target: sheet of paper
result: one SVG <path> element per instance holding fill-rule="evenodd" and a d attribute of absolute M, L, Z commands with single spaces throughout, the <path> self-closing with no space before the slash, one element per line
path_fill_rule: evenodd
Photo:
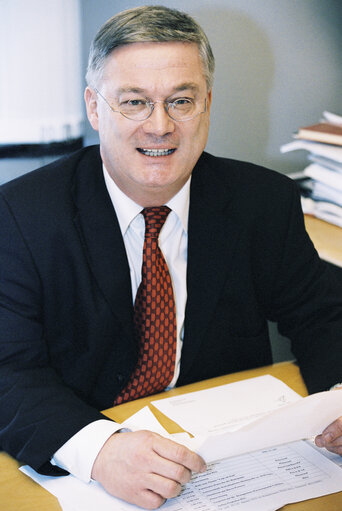
<path fill-rule="evenodd" d="M 271 448 L 209 464 L 207 473 L 194 475 L 190 483 L 185 486 L 181 495 L 166 502 L 160 509 L 167 511 L 210 511 L 226 509 L 233 509 L 237 511 L 250 511 L 252 505 L 253 511 L 273 511 L 288 503 L 313 498 L 342 490 L 342 469 L 304 442 L 298 442 L 288 445 Z M 109 495 L 95 482 L 86 484 L 71 476 L 56 478 L 39 475 L 29 467 L 22 467 L 22 471 L 57 497 L 64 511 L 96 511 L 100 510 L 105 511 L 136 511 L 140 509 Z"/>
<path fill-rule="evenodd" d="M 181 497 L 167 502 L 163 507 L 169 511 L 182 511 L 232 509 L 240 511 L 261 511 L 278 509 L 285 504 L 340 491 L 342 480 L 342 470 L 330 462 L 304 442 L 298 442 L 289 445 L 272 448 L 214 463 L 209 465 L 207 473 L 195 476 L 192 481 L 185 489 Z"/>
<path fill-rule="evenodd" d="M 208 462 L 230 457 L 269 447 L 312 437 L 322 432 L 325 427 L 342 414 L 342 391 L 324 392 L 301 398 L 284 384 L 275 378 L 266 376 L 226 385 L 206 390 L 152 402 L 156 407 L 166 415 L 192 433 L 195 437 L 181 442 L 198 453 Z M 192 422 L 197 426 L 191 428 Z M 208 408 L 210 412 L 209 418 L 207 412 Z"/>
<path fill-rule="evenodd" d="M 342 126 L 342 116 L 326 111 L 324 111 L 323 114 L 324 120 L 337 125 Z"/>
<path fill-rule="evenodd" d="M 258 511 L 274 511 L 285 504 L 336 492 L 342 490 L 342 471 L 340 467 L 307 442 L 302 441 L 263 449 L 209 463 L 207 473 L 194 475 L 192 480 L 184 489 L 180 496 L 165 503 L 161 508 L 169 511 L 211 511 L 223 509 L 233 509 L 237 511 Z M 322 410 L 322 395 L 310 396 L 315 399 L 301 398 L 296 394 L 288 393 L 285 385 L 280 395 L 276 393 L 276 407 L 271 397 L 272 393 L 268 393 L 267 405 L 273 402 L 273 412 L 254 421 L 255 417 L 263 413 L 259 404 L 250 416 L 242 415 L 245 426 L 237 431 L 228 432 L 216 426 L 205 441 L 200 437 L 175 440 L 186 444 L 190 442 L 192 448 L 198 447 L 199 453 L 210 451 L 210 459 L 217 459 L 231 442 L 229 449 L 231 457 L 232 445 L 240 444 L 245 445 L 256 431 L 260 433 L 266 429 L 269 437 L 284 421 L 284 412 L 290 408 L 295 411 L 294 420 L 286 425 L 293 432 L 308 412 L 320 416 L 328 416 Z M 58 478 L 41 476 L 29 467 L 21 467 L 22 471 L 57 497 L 64 511 L 95 511 L 101 510 L 136 511 L 140 509 L 111 496 L 96 482 L 86 484 L 70 475 Z M 165 431 L 149 409 L 146 407 L 122 425 L 134 429 L 149 429 L 170 437 Z M 337 391 L 322 394 L 336 397 L 329 398 L 331 411 L 326 413 L 335 413 L 337 404 L 341 407 L 342 393 Z M 271 382 L 278 388 L 278 383 L 268 379 L 269 387 Z M 231 427 L 236 430 L 236 422 Z M 251 448 L 255 449 L 255 442 Z"/>
<path fill-rule="evenodd" d="M 166 430 L 160 423 L 148 407 L 146 406 L 140 410 L 130 417 L 122 424 L 123 428 L 126 428 L 132 431 L 145 430 L 149 430 L 171 439 L 180 443 L 186 444 L 190 438 L 187 432 L 181 433 L 177 433 L 170 435 Z"/>
<path fill-rule="evenodd" d="M 333 170 L 326 168 L 319 164 L 313 163 L 307 166 L 304 170 L 305 175 L 315 180 L 324 184 L 329 187 L 330 187 L 339 192 L 342 192 L 342 174 Z"/>
<path fill-rule="evenodd" d="M 208 462 L 230 457 L 249 452 L 302 439 L 308 439 L 319 434 L 342 413 L 342 392 L 336 391 L 334 392 L 324 392 L 312 395 L 274 411 L 234 432 L 227 432 L 220 434 L 192 438 L 183 442 L 187 446 L 198 453 Z"/>
<path fill-rule="evenodd" d="M 147 429 L 163 436 L 167 436 L 171 437 L 156 418 L 148 407 L 149 406 L 145 406 L 122 423 L 122 427 L 127 428 L 133 431 Z"/>
<path fill-rule="evenodd" d="M 27 475 L 51 493 L 58 498 L 59 502 L 62 507 L 63 511 L 79 510 L 86 511 L 96 511 L 100 510 L 104 511 L 111 510 L 127 511 L 140 509 L 111 496 L 96 482 L 92 482 L 88 484 L 82 482 L 71 475 L 63 477 L 58 477 L 42 476 L 29 467 L 21 467 L 21 471 Z"/>
<path fill-rule="evenodd" d="M 235 430 L 285 405 L 303 399 L 280 380 L 270 375 L 266 375 L 191 393 L 160 400 L 152 401 L 153 405 L 187 431 L 195 436 L 200 435 L 206 436 L 211 434 L 222 433 Z"/>
<path fill-rule="evenodd" d="M 285 153 L 290 152 L 296 150 L 306 150 L 312 153 L 334 160 L 338 162 L 342 162 L 342 147 L 332 146 L 334 145 L 301 140 L 296 140 L 281 146 L 280 151 L 281 153 Z"/>

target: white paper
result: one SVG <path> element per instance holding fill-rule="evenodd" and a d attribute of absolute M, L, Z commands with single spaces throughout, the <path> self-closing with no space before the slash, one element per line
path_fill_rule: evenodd
<path fill-rule="evenodd" d="M 342 147 L 338 147 L 327 144 L 313 142 L 302 140 L 296 140 L 280 147 L 280 153 L 285 153 L 290 152 L 296 150 L 306 150 L 312 153 L 334 160 L 338 162 L 342 162 Z"/>
<path fill-rule="evenodd" d="M 197 392 L 156 401 L 152 404 L 173 420 L 192 433 L 195 437 L 183 442 L 190 448 L 198 453 L 208 462 L 239 455 L 272 446 L 309 438 L 321 433 L 327 426 L 342 414 L 342 392 L 323 392 L 302 398 L 277 379 L 268 375 L 210 389 Z M 265 394 L 264 410 L 268 413 L 261 412 Z M 192 420 L 196 427 L 191 427 Z M 247 416 L 247 411 L 253 411 Z"/>
<path fill-rule="evenodd" d="M 171 511 L 178 511 L 230 509 L 237 509 L 241 511 L 260 511 L 276 509 L 288 503 L 317 497 L 327 493 L 333 493 L 341 489 L 342 475 L 342 470 L 324 458 L 303 442 L 298 442 L 287 446 L 276 447 L 211 464 L 206 474 L 196 475 L 186 488 L 181 498 L 171 500 L 162 507 Z"/>
<path fill-rule="evenodd" d="M 342 228 L 342 207 L 323 201 L 309 198 L 307 197 L 301 197 L 301 201 L 303 213 L 312 215 L 317 218 L 325 221 L 331 224 L 338 226 Z M 321 258 L 336 265 L 341 267 L 342 265 L 341 261 L 337 258 L 331 257 L 329 250 L 324 251 L 324 247 L 320 247 L 320 254 Z"/>
<path fill-rule="evenodd" d="M 338 206 L 342 207 L 342 191 L 339 191 L 318 181 L 311 180 L 312 185 L 311 198 L 317 201 L 329 201 L 329 203 L 335 203 L 331 205 L 338 207 L 338 212 L 339 210 Z"/>
<path fill-rule="evenodd" d="M 313 437 L 319 434 L 331 423 L 342 414 L 342 392 L 336 391 L 315 394 L 277 410 L 234 432 L 227 432 L 222 434 L 194 438 L 185 442 L 187 446 L 199 453 L 207 461 L 213 461 L 277 445 Z"/>
<path fill-rule="evenodd" d="M 311 154 L 309 154 L 308 157 L 309 160 L 319 164 L 325 167 L 340 173 L 342 172 L 342 163 L 317 155 Z"/>
<path fill-rule="evenodd" d="M 140 410 L 126 420 L 122 423 L 122 427 L 135 431 L 146 429 L 153 432 L 157 433 L 163 436 L 170 437 L 171 439 L 171 435 L 166 431 L 147 406 L 145 406 Z"/>
<path fill-rule="evenodd" d="M 342 490 L 342 470 L 331 461 L 327 459 L 305 442 L 297 442 L 289 445 L 275 447 L 209 464 L 207 473 L 194 475 L 179 497 L 167 501 L 160 509 L 167 511 L 212 511 L 222 509 L 233 509 L 237 511 L 274 511 L 285 504 L 336 492 Z M 71 476 L 57 478 L 38 475 L 31 467 L 21 467 L 22 471 L 58 498 L 63 511 L 108 511 L 137 511 L 141 508 L 129 504 L 109 495 L 95 481 L 87 484 Z"/>
<path fill-rule="evenodd" d="M 304 174 L 309 177 L 318 181 L 341 192 L 342 190 L 342 173 L 331 170 L 316 163 L 312 163 L 304 169 Z"/>
<path fill-rule="evenodd" d="M 334 124 L 338 126 L 342 126 L 342 116 L 326 111 L 325 112 L 324 110 L 323 115 L 325 122 L 327 121 L 332 124 Z"/>
<path fill-rule="evenodd" d="M 307 442 L 302 441 L 264 449 L 209 463 L 207 473 L 194 475 L 192 481 L 186 485 L 181 495 L 166 502 L 161 509 L 169 511 L 211 511 L 232 508 L 237 511 L 274 511 L 287 503 L 308 499 L 342 490 L 342 469 Z M 287 393 L 287 387 L 283 384 L 279 387 L 277 379 L 267 379 L 270 385 L 278 389 L 284 385 L 281 396 L 275 391 L 277 408 L 266 416 L 246 425 L 238 431 L 222 433 L 217 427 L 203 443 L 200 437 L 186 440 L 177 438 L 181 443 L 193 442 L 192 447 L 198 442 L 198 452 L 214 449 L 209 456 L 216 458 L 218 448 L 221 456 L 225 448 L 226 437 L 234 439 L 233 444 L 240 444 L 245 449 L 245 445 L 252 433 L 266 431 L 266 436 L 276 435 L 273 429 L 281 425 L 288 410 L 295 412 L 296 422 L 287 424 L 290 432 L 295 430 L 307 413 L 331 418 L 336 413 L 336 404 L 340 405 L 342 398 L 342 392 L 330 392 L 322 394 L 336 397 L 329 399 L 329 407 L 323 398 L 325 408 L 322 410 L 322 395 L 309 396 L 315 399 L 301 398 L 295 393 Z M 63 477 L 49 477 L 40 475 L 28 466 L 19 469 L 58 498 L 63 511 L 112 511 L 137 511 L 141 509 L 109 495 L 96 481 L 87 484 L 70 475 Z M 134 429 L 149 429 L 170 437 L 162 427 L 149 409 L 146 407 L 122 425 Z M 250 386 L 259 385 L 260 381 L 256 382 L 252 380 L 248 380 Z M 305 432 L 311 435 L 313 430 L 311 425 Z M 229 453 L 233 451 L 228 441 Z M 272 402 L 269 392 L 268 405 Z M 293 403 L 286 404 L 292 397 Z M 245 421 L 251 419 L 244 416 Z"/>
<path fill-rule="evenodd" d="M 60 477 L 43 476 L 35 472 L 32 468 L 27 466 L 19 468 L 20 470 L 46 489 L 57 498 L 64 511 L 70 511 L 74 509 L 78 511 L 99 511 L 120 510 L 124 511 L 137 510 L 138 508 L 111 496 L 96 482 L 85 483 L 77 479 L 71 475 Z"/>
<path fill-rule="evenodd" d="M 200 435 L 205 436 L 222 432 L 233 431 L 285 405 L 303 399 L 284 383 L 270 375 L 265 375 L 204 390 L 151 402 L 155 407 L 178 424 L 185 430 L 196 436 Z"/>

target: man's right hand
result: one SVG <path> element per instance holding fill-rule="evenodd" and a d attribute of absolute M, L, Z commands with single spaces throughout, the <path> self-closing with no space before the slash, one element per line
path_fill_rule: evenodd
<path fill-rule="evenodd" d="M 179 495 L 182 485 L 189 482 L 192 472 L 203 472 L 207 469 L 205 463 L 201 457 L 184 446 L 149 431 L 137 431 L 139 432 L 116 433 L 109 438 L 100 451 L 93 465 L 92 478 L 96 480 L 111 494 L 133 504 L 150 509 L 154 509 L 162 505 L 166 499 Z"/>

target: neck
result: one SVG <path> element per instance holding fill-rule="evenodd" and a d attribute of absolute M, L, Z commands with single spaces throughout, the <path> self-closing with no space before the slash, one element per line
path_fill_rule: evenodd
<path fill-rule="evenodd" d="M 117 185 L 125 195 L 127 195 L 130 199 L 144 208 L 160 206 L 165 204 L 173 198 L 180 190 L 184 185 L 186 181 L 181 183 L 173 186 L 164 187 L 145 187 L 147 188 L 139 187 L 133 188 L 120 186 L 120 184 L 116 182 Z"/>

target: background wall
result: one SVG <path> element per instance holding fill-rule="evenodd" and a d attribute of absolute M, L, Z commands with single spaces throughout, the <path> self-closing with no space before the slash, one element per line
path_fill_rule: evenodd
<path fill-rule="evenodd" d="M 83 103 L 80 93 L 82 79 L 80 43 L 80 0 L 0 0 L 0 145 L 45 144 L 79 138 L 83 129 Z"/>

